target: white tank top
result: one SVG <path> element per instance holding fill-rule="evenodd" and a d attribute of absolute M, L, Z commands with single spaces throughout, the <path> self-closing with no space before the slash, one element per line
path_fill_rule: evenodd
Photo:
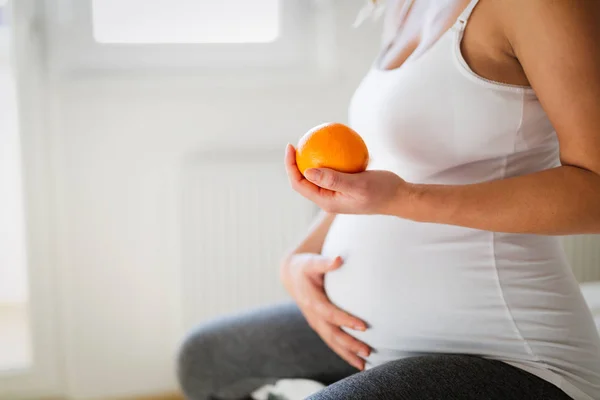
<path fill-rule="evenodd" d="M 387 216 L 338 215 L 331 227 L 323 247 L 323 254 L 344 256 L 345 263 L 340 270 L 328 274 L 325 282 L 327 294 L 335 304 L 366 321 L 371 327 L 365 332 L 348 331 L 374 348 L 368 363 L 372 366 L 403 357 L 437 352 L 472 354 L 503 361 L 534 374 L 554 384 L 575 399 L 600 399 L 600 338 L 557 237 L 492 232 L 447 225 L 415 222 Z M 526 174 L 559 166 L 557 136 L 532 89 L 489 81 L 475 74 L 461 56 L 460 43 L 468 18 L 478 0 L 473 0 L 452 29 L 447 32 L 423 55 L 397 69 L 386 71 L 373 67 L 356 91 L 350 109 L 350 124 L 364 137 L 372 156 L 371 169 L 389 170 L 414 183 L 456 185 L 488 181 Z"/>

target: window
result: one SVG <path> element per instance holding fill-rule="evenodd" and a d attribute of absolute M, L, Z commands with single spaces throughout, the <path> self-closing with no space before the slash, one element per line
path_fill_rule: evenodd
<path fill-rule="evenodd" d="M 8 18 L 9 20 L 8 11 L 7 0 L 0 0 L 0 60 L 6 60 L 8 51 Z"/>
<path fill-rule="evenodd" d="M 275 41 L 279 34 L 279 0 L 220 0 L 216 1 L 162 0 L 92 0 L 93 31 L 95 40 L 101 43 L 147 44 L 158 43 L 266 43 Z"/>
<path fill-rule="evenodd" d="M 185 69 L 207 76 L 213 74 L 233 76 L 238 79 L 253 78 L 258 74 L 272 78 L 290 74 L 306 77 L 313 71 L 320 75 L 323 66 L 329 68 L 334 50 L 332 46 L 335 27 L 332 1 L 321 0 L 45 0 L 48 13 L 43 41 L 47 44 L 48 66 L 52 72 L 61 74 L 94 72 L 154 70 L 162 72 Z"/>

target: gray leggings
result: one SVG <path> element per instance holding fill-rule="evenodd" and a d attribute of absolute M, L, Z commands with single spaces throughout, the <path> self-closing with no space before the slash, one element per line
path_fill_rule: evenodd
<path fill-rule="evenodd" d="M 286 304 L 262 309 L 236 316 L 222 318 L 202 326 L 190 334 L 182 346 L 179 358 L 178 373 L 180 384 L 189 400 L 228 399 L 246 399 L 254 389 L 281 378 L 303 378 L 319 381 L 329 386 L 309 399 L 315 400 L 338 399 L 375 400 L 379 399 L 402 400 L 454 400 L 522 400 L 526 399 L 567 400 L 571 398 L 553 385 L 533 375 L 504 363 L 474 356 L 440 354 L 401 359 L 361 372 L 348 365 L 327 347 L 308 325 L 295 304 Z"/>

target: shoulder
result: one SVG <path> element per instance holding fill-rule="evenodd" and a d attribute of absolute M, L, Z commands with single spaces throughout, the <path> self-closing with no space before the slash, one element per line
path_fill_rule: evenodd
<path fill-rule="evenodd" d="M 600 171 L 600 136 L 597 128 L 600 123 L 600 115 L 596 112 L 600 106 L 600 0 L 480 0 L 501 3 L 505 6 L 501 12 L 502 21 L 506 35 L 517 58 L 528 78 L 557 133 L 561 144 L 561 158 L 564 164 L 577 166 L 594 171 Z"/>
<path fill-rule="evenodd" d="M 512 14 L 516 18 L 521 17 L 520 19 L 534 16 L 554 18 L 567 17 L 567 18 L 579 16 L 580 17 L 590 13 L 597 13 L 600 9 L 600 3 L 595 0 L 529 0 L 525 1 L 519 0 L 504 0 L 501 2 L 496 2 L 500 8 L 504 9 L 508 13 Z M 480 0 L 484 2 L 489 0 Z"/>
<path fill-rule="evenodd" d="M 489 0 L 479 0 L 483 2 L 492 3 L 499 21 L 517 56 L 523 49 L 528 48 L 527 43 L 535 42 L 541 46 L 549 46 L 554 43 L 558 48 L 569 43 L 575 46 L 574 51 L 579 47 L 585 47 L 592 43 L 597 43 L 600 38 L 600 0 L 505 0 L 501 1 Z"/>

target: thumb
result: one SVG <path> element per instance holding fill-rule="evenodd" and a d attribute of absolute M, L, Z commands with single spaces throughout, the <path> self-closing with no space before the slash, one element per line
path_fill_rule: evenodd
<path fill-rule="evenodd" d="M 321 275 L 339 268 L 343 264 L 343 260 L 339 255 L 332 260 L 327 258 L 323 258 L 316 260 L 312 264 L 311 268 L 312 272 Z"/>
<path fill-rule="evenodd" d="M 352 174 L 348 174 L 325 168 L 312 168 L 305 171 L 305 178 L 319 187 L 330 190 L 340 192 L 346 192 L 350 190 L 352 186 L 352 181 L 353 177 Z"/>

